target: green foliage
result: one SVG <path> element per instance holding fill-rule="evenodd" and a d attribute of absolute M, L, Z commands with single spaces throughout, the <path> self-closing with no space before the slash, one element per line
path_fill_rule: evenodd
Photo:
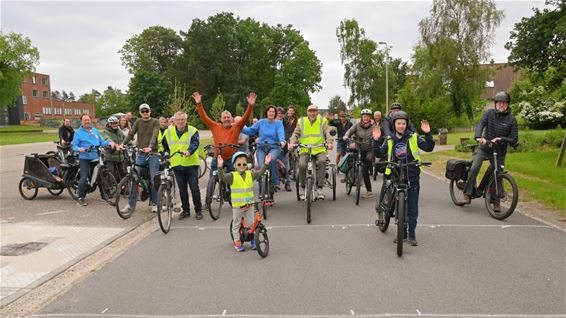
<path fill-rule="evenodd" d="M 213 102 L 211 110 L 208 113 L 209 117 L 216 121 L 219 121 L 221 117 L 221 113 L 225 110 L 226 104 L 222 93 L 220 92 L 219 92 Z"/>
<path fill-rule="evenodd" d="M 535 131 L 521 131 L 519 135 L 519 141 L 516 148 L 508 147 L 508 152 L 512 153 L 515 152 L 535 152 L 547 149 L 548 148 L 555 149 L 560 147 L 564 137 L 566 136 L 566 130 L 558 127 L 557 129 L 549 130 L 545 132 L 535 133 Z M 455 150 L 459 152 L 470 152 L 470 148 L 463 145 L 455 145 Z"/>
<path fill-rule="evenodd" d="M 19 34 L 12 32 L 6 34 L 0 31 L 0 109 L 13 105 L 19 95 L 21 95 L 21 84 L 26 76 L 35 70 L 35 66 L 39 61 L 39 52 L 37 48 L 33 47 L 30 39 Z"/>
<path fill-rule="evenodd" d="M 4 126 L 0 127 L 0 133 L 13 133 L 32 132 L 41 132 L 44 130 L 43 129 L 36 127 L 27 126 L 23 126 L 19 125 L 21 126 Z"/>
<path fill-rule="evenodd" d="M 109 85 L 105 91 L 102 94 L 95 102 L 96 107 L 96 111 L 97 117 L 105 117 L 120 112 L 126 112 L 131 111 L 130 103 L 129 103 L 127 94 L 122 93 L 120 89 L 115 89 L 110 86 Z"/>
<path fill-rule="evenodd" d="M 201 121 L 196 110 L 196 106 L 192 98 L 188 96 L 185 89 L 175 84 L 173 95 L 168 105 L 167 111 L 168 117 L 173 116 L 176 112 L 180 111 L 184 111 L 187 115 L 187 123 L 199 129 L 206 127 Z"/>
<path fill-rule="evenodd" d="M 345 111 L 347 110 L 346 105 L 339 95 L 335 95 L 329 102 L 328 109 L 330 113 L 337 113 L 340 111 Z"/>
<path fill-rule="evenodd" d="M 129 93 L 128 97 L 131 108 L 137 110 L 139 105 L 146 102 L 151 108 L 152 116 L 154 117 L 171 115 L 167 111 L 168 103 L 173 92 L 173 85 L 164 75 L 143 70 L 138 70 L 130 80 L 129 87 Z"/>
<path fill-rule="evenodd" d="M 546 3 L 552 7 L 547 7 L 542 10 L 537 8 L 533 8 L 534 15 L 530 17 L 523 17 L 520 22 L 516 23 L 514 28 L 511 32 L 510 41 L 505 44 L 505 48 L 510 51 L 509 62 L 520 67 L 530 68 L 535 72 L 541 74 L 547 71 L 550 67 L 554 67 L 563 79 L 566 75 L 566 1 L 562 0 L 546 1 Z M 552 90 L 557 87 L 547 87 Z"/>
<path fill-rule="evenodd" d="M 63 122 L 63 120 L 57 119 L 46 119 L 44 118 L 40 120 L 40 126 L 43 127 L 57 128 L 61 126 Z"/>

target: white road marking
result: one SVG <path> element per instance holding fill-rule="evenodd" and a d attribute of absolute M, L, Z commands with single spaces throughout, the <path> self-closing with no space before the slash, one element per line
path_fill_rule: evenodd
<path fill-rule="evenodd" d="M 355 314 L 354 310 L 351 309 L 350 311 L 351 315 L 355 315 Z"/>
<path fill-rule="evenodd" d="M 551 226 L 545 225 L 508 225 L 486 224 L 476 224 L 478 225 L 470 224 L 419 224 L 419 228 L 448 228 L 452 227 L 459 228 L 457 227 L 470 228 L 539 228 L 552 228 Z M 339 227 L 342 229 L 346 229 L 352 227 L 368 227 L 375 226 L 375 224 L 322 224 L 318 225 L 314 224 L 309 225 L 305 224 L 306 225 L 274 225 L 268 226 L 267 229 L 281 229 L 304 228 L 334 228 Z M 179 229 L 196 229 L 200 230 L 211 229 L 225 229 L 229 226 L 213 226 L 209 227 L 203 226 L 172 226 L 172 228 Z"/>
<path fill-rule="evenodd" d="M 108 311 L 109 308 L 106 308 L 100 313 L 103 314 Z"/>
<path fill-rule="evenodd" d="M 417 313 L 420 317 L 422 315 L 420 311 L 417 309 L 416 310 Z"/>
<path fill-rule="evenodd" d="M 222 316 L 225 316 L 227 311 L 225 308 L 222 314 Z"/>
<path fill-rule="evenodd" d="M 57 214 L 69 211 L 67 210 L 57 210 L 55 211 L 50 212 L 38 213 L 37 216 L 40 216 L 53 214 Z"/>

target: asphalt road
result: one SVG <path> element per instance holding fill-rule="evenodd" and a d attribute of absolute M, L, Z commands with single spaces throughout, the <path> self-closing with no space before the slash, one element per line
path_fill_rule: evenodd
<path fill-rule="evenodd" d="M 501 317 L 511 315 L 538 316 L 566 316 L 566 234 L 517 213 L 504 221 L 498 221 L 488 216 L 482 201 L 477 200 L 464 209 L 451 204 L 447 183 L 423 174 L 421 184 L 419 225 L 417 229 L 418 248 L 406 246 L 403 257 L 397 257 L 393 240 L 395 233 L 393 226 L 384 235 L 375 226 L 374 199 L 361 200 L 360 206 L 355 206 L 353 197 L 346 195 L 342 183 L 338 187 L 338 199 L 315 203 L 312 225 L 306 225 L 306 203 L 296 201 L 294 193 L 278 193 L 268 220 L 271 253 L 264 260 L 253 250 L 237 253 L 231 245 L 228 227 L 231 218 L 228 208 L 217 222 L 207 217 L 199 222 L 193 218 L 175 221 L 169 234 L 155 232 L 44 308 L 37 316 L 61 317 L 78 316 L 128 317 L 133 315 L 154 316 L 303 316 L 408 316 Z M 381 182 L 380 176 L 374 184 L 374 192 L 378 192 Z"/>

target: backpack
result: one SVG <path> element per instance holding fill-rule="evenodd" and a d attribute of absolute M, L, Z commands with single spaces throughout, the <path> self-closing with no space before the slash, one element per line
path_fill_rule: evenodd
<path fill-rule="evenodd" d="M 450 180 L 467 180 L 468 172 L 472 164 L 471 160 L 451 159 L 446 162 L 446 168 L 445 177 Z"/>
<path fill-rule="evenodd" d="M 343 173 L 345 174 L 350 168 L 350 156 L 354 154 L 347 152 L 340 160 L 338 166 L 338 170 Z"/>

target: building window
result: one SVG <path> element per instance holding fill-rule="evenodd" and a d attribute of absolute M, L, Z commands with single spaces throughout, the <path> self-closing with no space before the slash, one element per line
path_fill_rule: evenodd
<path fill-rule="evenodd" d="M 29 113 L 25 112 L 24 113 L 24 120 L 30 120 L 30 118 L 31 118 Z"/>
<path fill-rule="evenodd" d="M 38 95 L 38 91 L 37 90 L 33 90 L 32 92 L 32 96 L 35 97 L 39 96 Z"/>
<path fill-rule="evenodd" d="M 51 111 L 51 108 L 46 106 L 44 107 L 43 108 L 43 114 L 47 114 L 46 115 L 53 113 Z"/>
<path fill-rule="evenodd" d="M 48 83 L 47 78 L 43 77 L 45 78 L 42 78 L 42 85 L 48 85 Z"/>
<path fill-rule="evenodd" d="M 81 110 L 79 109 L 74 109 L 74 114 L 77 115 L 81 115 Z"/>
<path fill-rule="evenodd" d="M 28 103 L 27 96 L 23 95 L 22 98 L 22 103 L 25 105 L 29 104 Z M 29 114 L 28 115 L 29 117 Z"/>
<path fill-rule="evenodd" d="M 72 110 L 71 109 L 67 109 L 67 107 L 64 111 L 65 115 L 71 115 L 72 114 Z"/>
<path fill-rule="evenodd" d="M 89 109 L 84 109 L 83 112 L 85 114 L 89 114 Z"/>
<path fill-rule="evenodd" d="M 42 116 L 42 114 L 38 112 L 37 111 L 34 115 L 34 119 L 36 120 L 40 120 Z"/>
<path fill-rule="evenodd" d="M 32 83 L 35 84 L 37 83 L 36 78 L 36 77 L 34 74 L 32 77 Z"/>
<path fill-rule="evenodd" d="M 48 98 L 48 92 L 46 91 L 42 91 L 42 94 L 43 98 Z"/>

